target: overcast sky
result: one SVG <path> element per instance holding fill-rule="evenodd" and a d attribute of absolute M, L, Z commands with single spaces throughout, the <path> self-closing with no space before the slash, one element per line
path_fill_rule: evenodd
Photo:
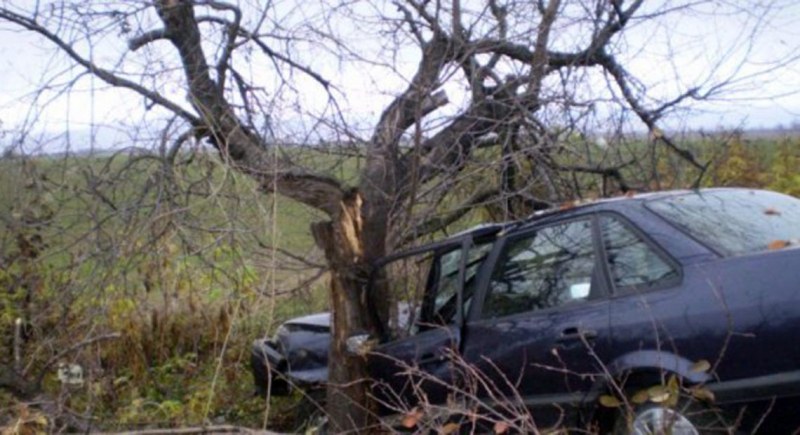
<path fill-rule="evenodd" d="M 786 1 L 787 8 L 764 17 L 765 23 L 755 41 L 742 30 L 750 24 L 735 18 L 715 15 L 712 8 L 704 13 L 635 27 L 626 37 L 631 45 L 646 40 L 650 42 L 625 60 L 630 71 L 647 82 L 647 86 L 666 95 L 680 88 L 678 73 L 687 82 L 705 80 L 711 68 L 716 67 L 718 75 L 735 74 L 743 78 L 724 98 L 700 105 L 689 115 L 669 121 L 667 126 L 698 128 L 736 127 L 759 128 L 800 124 L 800 70 L 797 62 L 773 72 L 751 76 L 768 68 L 769 63 L 780 57 L 800 56 L 800 2 Z M 131 93 L 109 89 L 97 79 L 85 76 L 73 91 L 65 94 L 48 93 L 35 108 L 30 105 L 43 80 L 64 72 L 62 81 L 72 80 L 80 70 L 70 70 L 47 42 L 31 34 L 14 31 L 7 23 L 0 23 L 0 115 L 3 130 L 14 130 L 25 123 L 38 122 L 36 130 L 45 136 L 62 135 L 70 129 L 77 148 L 84 147 L 93 135 L 104 148 L 124 145 L 128 136 L 139 135 L 141 131 L 131 131 L 129 127 L 152 117 L 141 98 Z M 373 123 L 392 96 L 402 91 L 404 82 L 403 75 L 412 72 L 417 60 L 416 48 L 401 53 L 394 71 L 361 63 L 344 64 L 325 52 L 301 52 L 299 58 L 337 85 L 342 92 L 339 104 L 357 122 L 367 127 Z M 298 100 L 311 109 L 324 107 L 328 97 L 308 78 L 296 76 L 297 88 L 309 90 Z M 105 49 L 110 59 L 117 58 L 127 39 L 121 34 L 118 41 L 98 46 L 96 56 L 103 58 Z M 375 40 L 350 33 L 354 44 L 361 44 L 366 54 L 376 47 Z M 448 89 L 452 111 L 458 110 L 461 89 Z M 170 92 L 176 100 L 185 101 L 180 83 L 176 81 Z M 301 123 L 303 118 L 290 116 L 286 123 Z M 720 53 L 725 53 L 726 62 L 719 65 Z M 53 143 L 64 144 L 60 138 Z M 749 60 L 743 63 L 745 52 Z"/>

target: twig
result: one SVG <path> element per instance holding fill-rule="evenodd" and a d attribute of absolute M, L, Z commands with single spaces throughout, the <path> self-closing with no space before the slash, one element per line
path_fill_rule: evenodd
<path fill-rule="evenodd" d="M 492 187 L 478 192 L 454 210 L 448 214 L 434 217 L 420 224 L 414 228 L 412 233 L 410 233 L 403 238 L 403 243 L 408 243 L 413 240 L 443 229 L 455 222 L 477 207 L 484 205 L 490 202 L 499 192 L 497 188 Z"/>
<path fill-rule="evenodd" d="M 21 356 L 22 334 L 22 325 L 23 323 L 21 318 L 17 318 L 15 321 L 14 332 L 13 348 L 14 360 L 14 371 L 18 373 L 20 372 L 22 367 L 21 362 L 22 354 Z"/>
<path fill-rule="evenodd" d="M 157 429 L 141 430 L 126 432 L 116 432 L 98 433 L 98 435 L 177 435 L 200 434 L 242 433 L 243 434 L 265 434 L 263 435 L 280 434 L 276 432 L 256 430 L 243 427 L 227 425 L 219 425 L 217 426 L 207 426 L 183 428 L 171 428 Z"/>

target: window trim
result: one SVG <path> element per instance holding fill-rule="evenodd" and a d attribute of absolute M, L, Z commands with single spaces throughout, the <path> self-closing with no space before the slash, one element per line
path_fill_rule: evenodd
<path fill-rule="evenodd" d="M 546 228 L 578 221 L 589 221 L 594 255 L 595 268 L 593 274 L 598 273 L 597 286 L 591 289 L 590 295 L 584 300 L 589 303 L 605 299 L 611 296 L 608 272 L 604 266 L 600 263 L 601 259 L 605 264 L 603 247 L 597 242 L 601 241 L 601 237 L 597 212 L 593 211 L 554 220 L 548 220 L 537 225 L 527 226 L 515 232 L 512 232 L 499 240 L 484 265 L 485 269 L 481 271 L 483 275 L 479 284 L 481 289 L 475 294 L 477 298 L 472 305 L 466 323 L 490 322 L 508 319 L 533 314 L 539 315 L 568 310 L 571 305 L 559 305 L 543 309 L 526 310 L 515 313 L 491 317 L 483 317 L 485 303 L 491 292 L 490 283 L 510 243 L 527 237 Z"/>
<path fill-rule="evenodd" d="M 657 243 L 628 218 L 619 212 L 608 210 L 603 210 L 598 212 L 596 217 L 597 227 L 597 233 L 602 254 L 603 268 L 606 275 L 608 291 L 610 297 L 642 293 L 646 293 L 680 286 L 683 282 L 684 278 L 683 266 L 666 250 Z M 616 219 L 627 229 L 635 235 L 650 248 L 666 263 L 674 268 L 677 272 L 677 276 L 667 280 L 663 280 L 660 284 L 652 286 L 639 285 L 617 286 L 614 281 L 612 271 L 608 259 L 606 246 L 602 231 L 602 225 L 601 221 L 604 216 L 608 216 Z"/>

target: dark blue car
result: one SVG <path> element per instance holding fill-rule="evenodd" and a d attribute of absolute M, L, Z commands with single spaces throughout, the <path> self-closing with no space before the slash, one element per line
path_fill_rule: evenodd
<path fill-rule="evenodd" d="M 367 352 L 375 392 L 389 411 L 394 401 L 413 405 L 422 393 L 430 403 L 443 402 L 468 386 L 470 373 L 480 373 L 486 382 L 471 390 L 474 397 L 515 400 L 527 408 L 540 428 L 553 424 L 619 433 L 678 433 L 757 429 L 764 433 L 790 433 L 800 426 L 800 415 L 794 408 L 800 395 L 800 248 L 800 200 L 778 193 L 746 189 L 707 189 L 658 193 L 604 200 L 540 213 L 524 221 L 480 227 L 436 243 L 391 256 L 377 264 L 371 285 L 388 285 L 398 307 L 381 320 L 387 326 Z M 322 314 L 288 321 L 273 339 L 255 341 L 252 359 L 257 388 L 264 394 L 269 383 L 274 394 L 289 390 L 288 385 L 307 387 L 325 383 L 330 317 Z"/>

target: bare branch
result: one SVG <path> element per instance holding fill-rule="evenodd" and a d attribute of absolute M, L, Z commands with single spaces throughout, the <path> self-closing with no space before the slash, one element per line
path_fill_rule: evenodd
<path fill-rule="evenodd" d="M 74 61 L 83 67 L 89 72 L 112 86 L 129 89 L 145 97 L 152 102 L 169 110 L 194 125 L 200 124 L 199 118 L 157 92 L 146 88 L 139 84 L 114 74 L 106 69 L 101 68 L 94 63 L 78 54 L 71 45 L 49 30 L 33 20 L 15 13 L 3 7 L 0 11 L 0 19 L 6 20 L 38 34 L 49 40 Z"/>
<path fill-rule="evenodd" d="M 429 93 L 434 90 L 441 70 L 454 56 L 448 39 L 441 37 L 436 37 L 423 48 L 423 56 L 418 68 L 407 89 L 390 104 L 382 113 L 371 142 L 375 147 L 382 148 L 388 147 L 391 151 L 396 146 L 403 132 L 408 128 L 418 119 L 425 114 L 421 109 L 425 107 L 436 108 L 428 104 L 424 104 Z"/>
<path fill-rule="evenodd" d="M 414 227 L 404 238 L 403 243 L 408 243 L 414 240 L 444 229 L 450 225 L 458 221 L 468 213 L 478 207 L 485 205 L 500 193 L 498 188 L 489 188 L 476 193 L 462 204 L 446 215 L 434 217 Z"/>
<path fill-rule="evenodd" d="M 97 432 L 98 435 L 184 435 L 207 434 L 221 434 L 225 433 L 240 434 L 257 434 L 268 435 L 277 434 L 276 432 L 256 430 L 243 427 L 227 425 L 211 425 L 211 426 L 177 428 L 151 429 L 147 429 L 128 432 L 115 432 L 103 433 Z"/>
<path fill-rule="evenodd" d="M 164 29 L 157 29 L 145 33 L 136 37 L 129 39 L 128 46 L 131 51 L 136 51 L 146 45 L 155 41 L 167 39 L 168 35 Z"/>
<path fill-rule="evenodd" d="M 625 180 L 621 172 L 622 169 L 633 164 L 636 160 L 631 160 L 621 164 L 607 167 L 595 166 L 573 165 L 562 165 L 555 162 L 551 159 L 549 159 L 546 164 L 555 170 L 560 171 L 578 172 L 601 175 L 605 178 L 608 177 L 614 179 L 617 183 L 621 192 L 625 193 L 631 190 L 631 188 Z"/>
<path fill-rule="evenodd" d="M 424 45 L 425 40 L 419 27 L 410 10 L 401 4 L 396 2 L 397 9 L 403 14 L 405 22 L 409 25 L 411 31 L 420 45 Z"/>
<path fill-rule="evenodd" d="M 223 48 L 223 52 L 218 61 L 216 67 L 218 85 L 221 93 L 224 88 L 225 78 L 231 57 L 236 46 L 236 38 L 240 33 L 241 29 L 242 13 L 239 7 L 229 4 L 212 0 L 205 0 L 197 3 L 208 5 L 217 10 L 224 10 L 232 12 L 234 16 L 233 22 L 229 23 L 226 29 L 227 33 L 226 41 Z"/>
<path fill-rule="evenodd" d="M 689 151 L 680 147 L 671 140 L 657 125 L 658 111 L 654 112 L 646 109 L 634 95 L 628 83 L 627 77 L 627 73 L 623 67 L 610 55 L 603 54 L 598 58 L 600 63 L 609 74 L 613 77 L 625 100 L 639 118 L 647 127 L 655 139 L 660 140 L 678 155 L 698 169 L 704 171 L 706 166 L 697 161 L 693 154 Z M 690 96 L 694 91 L 690 90 L 685 96 Z M 686 97 L 678 97 L 682 99 Z"/>
<path fill-rule="evenodd" d="M 249 36 L 258 47 L 266 54 L 271 57 L 287 64 L 296 69 L 301 71 L 319 83 L 323 88 L 328 89 L 332 86 L 330 82 L 309 67 L 299 64 L 293 60 L 273 50 L 259 38 L 254 35 Z"/>
<path fill-rule="evenodd" d="M 534 99 L 537 103 L 541 92 L 541 84 L 548 72 L 548 44 L 552 27 L 557 15 L 560 4 L 560 0 L 550 0 L 547 5 L 543 13 L 542 20 L 539 26 L 533 54 L 531 61 L 531 77 L 526 98 Z"/>
<path fill-rule="evenodd" d="M 177 50 L 184 68 L 193 106 L 202 116 L 202 123 L 213 143 L 225 158 L 229 158 L 238 169 L 256 178 L 264 191 L 277 192 L 324 211 L 332 216 L 340 213 L 339 205 L 343 192 L 339 182 L 331 178 L 288 167 L 288 163 L 271 157 L 263 140 L 242 124 L 223 95 L 220 87 L 211 79 L 201 42 L 201 37 L 192 4 L 187 2 L 178 3 L 162 0 L 157 3 L 157 9 L 172 43 Z"/>

